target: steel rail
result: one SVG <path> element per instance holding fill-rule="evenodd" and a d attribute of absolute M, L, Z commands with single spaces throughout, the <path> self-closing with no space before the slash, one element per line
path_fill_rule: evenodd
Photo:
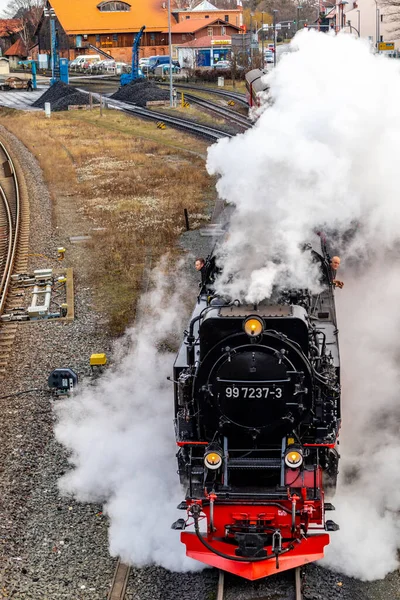
<path fill-rule="evenodd" d="M 178 90 L 178 88 L 190 89 L 194 91 L 210 93 L 218 95 L 224 96 L 237 101 L 248 107 L 248 103 L 246 99 L 246 95 L 238 92 L 234 92 L 212 88 L 205 87 L 201 86 L 195 86 L 187 84 L 181 84 L 176 82 L 175 86 Z M 168 84 L 160 82 L 155 82 L 159 85 L 164 86 Z"/>
<path fill-rule="evenodd" d="M 252 126 L 252 122 L 245 116 L 241 115 L 234 111 L 218 105 L 212 102 L 199 97 L 194 95 L 185 93 L 183 96 L 191 102 L 211 111 L 217 114 L 243 128 L 246 129 L 250 128 Z"/>
<path fill-rule="evenodd" d="M 124 600 L 128 582 L 130 573 L 130 566 L 123 564 L 119 558 L 114 574 L 112 582 L 110 591 L 107 597 L 107 600 Z"/>
<path fill-rule="evenodd" d="M 218 583 L 217 592 L 217 596 L 216 600 L 224 600 L 224 575 L 225 575 L 224 571 L 220 570 L 219 573 Z"/>
<path fill-rule="evenodd" d="M 302 600 L 301 578 L 301 570 L 298 566 L 295 570 L 295 600 Z"/>
<path fill-rule="evenodd" d="M 14 185 L 15 195 L 15 217 L 13 221 L 11 207 L 4 188 L 0 184 L 0 192 L 7 215 L 8 225 L 8 234 L 9 238 L 7 255 L 0 284 L 0 316 L 4 311 L 8 289 L 16 256 L 20 223 L 20 198 L 19 187 L 14 165 L 10 155 L 2 142 L 0 142 L 0 150 L 5 156 L 11 170 Z"/>

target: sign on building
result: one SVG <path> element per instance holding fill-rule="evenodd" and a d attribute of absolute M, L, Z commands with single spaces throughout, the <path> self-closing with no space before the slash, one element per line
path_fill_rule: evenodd
<path fill-rule="evenodd" d="M 392 43 L 380 42 L 378 45 L 378 50 L 381 51 L 394 51 L 394 43 Z"/>

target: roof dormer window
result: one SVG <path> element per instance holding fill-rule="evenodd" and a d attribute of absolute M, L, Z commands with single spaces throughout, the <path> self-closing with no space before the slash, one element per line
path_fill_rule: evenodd
<path fill-rule="evenodd" d="M 131 7 L 129 3 L 117 1 L 105 1 L 97 5 L 97 7 L 100 11 L 105 12 L 126 12 L 130 11 Z"/>

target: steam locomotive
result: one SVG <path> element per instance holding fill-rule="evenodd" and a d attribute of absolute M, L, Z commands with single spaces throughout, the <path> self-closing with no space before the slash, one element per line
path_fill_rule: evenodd
<path fill-rule="evenodd" d="M 268 90 L 268 85 L 264 82 L 262 78 L 267 74 L 267 71 L 259 69 L 254 69 L 245 74 L 246 88 L 246 99 L 249 106 L 250 107 L 260 106 L 260 96 L 261 92 Z"/>
<path fill-rule="evenodd" d="M 175 414 L 178 472 L 187 495 L 178 507 L 186 511 L 186 518 L 177 519 L 171 528 L 182 530 L 181 540 L 186 546 L 187 555 L 204 563 L 249 579 L 254 580 L 322 558 L 331 531 L 339 529 L 334 521 L 326 519 L 326 512 L 335 508 L 325 500 L 326 489 L 335 490 L 339 457 L 337 448 L 340 423 L 340 373 L 338 336 L 330 258 L 323 237 L 317 237 L 306 249 L 319 264 L 321 272 L 321 291 L 315 296 L 305 289 L 276 290 L 271 298 L 254 305 L 243 304 L 213 295 L 213 259 L 208 261 L 208 272 L 174 366 Z"/>

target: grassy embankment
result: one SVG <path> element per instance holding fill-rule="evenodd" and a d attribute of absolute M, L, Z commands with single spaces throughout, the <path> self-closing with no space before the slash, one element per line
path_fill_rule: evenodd
<path fill-rule="evenodd" d="M 91 111 L 74 111 L 54 114 L 47 120 L 43 113 L 24 113 L 7 109 L 0 109 L 0 123 L 17 136 L 38 159 L 53 200 L 53 226 L 58 228 L 58 242 L 67 247 L 66 262 L 77 271 L 84 269 L 81 245 L 80 252 L 68 241 L 70 236 L 89 234 L 93 237 L 84 249 L 90 258 L 86 276 L 95 290 L 95 305 L 105 311 L 110 332 L 115 335 L 120 334 L 133 319 L 136 301 L 141 290 L 144 266 L 150 255 L 153 263 L 166 251 L 174 251 L 176 240 L 184 229 L 183 209 L 188 208 L 192 228 L 208 220 L 215 197 L 215 181 L 206 173 L 204 159 L 208 144 L 172 129 L 158 130 L 155 125 L 112 111 L 105 111 L 101 118 L 98 109 Z"/>

